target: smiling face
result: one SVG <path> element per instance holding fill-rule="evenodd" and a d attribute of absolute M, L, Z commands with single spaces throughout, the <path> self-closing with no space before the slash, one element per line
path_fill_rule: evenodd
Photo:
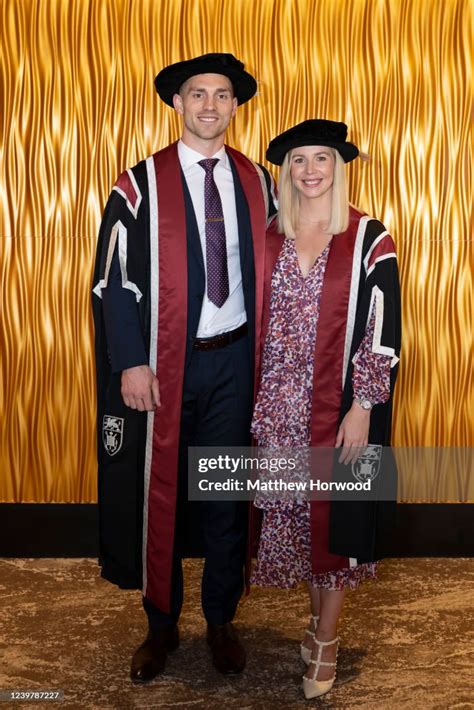
<path fill-rule="evenodd" d="M 330 191 L 333 185 L 335 157 L 332 149 L 324 146 L 304 146 L 293 149 L 290 159 L 290 173 L 294 185 L 299 192 L 301 197 L 312 198 L 320 197 Z"/>
<path fill-rule="evenodd" d="M 184 123 L 182 139 L 185 143 L 198 151 L 202 151 L 204 145 L 211 144 L 213 149 L 217 144 L 216 150 L 223 144 L 225 132 L 231 119 L 235 115 L 237 108 L 237 100 L 233 94 L 233 88 L 229 79 L 223 75 L 210 73 L 193 76 L 182 85 L 179 94 L 175 94 L 173 101 L 175 110 L 183 117 Z"/>

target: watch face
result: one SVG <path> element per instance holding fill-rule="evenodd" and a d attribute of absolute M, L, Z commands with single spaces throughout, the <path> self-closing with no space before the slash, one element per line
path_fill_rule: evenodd
<path fill-rule="evenodd" d="M 370 410 L 372 407 L 372 405 L 370 401 L 368 400 L 362 400 L 361 403 L 362 408 L 363 408 L 366 410 Z"/>

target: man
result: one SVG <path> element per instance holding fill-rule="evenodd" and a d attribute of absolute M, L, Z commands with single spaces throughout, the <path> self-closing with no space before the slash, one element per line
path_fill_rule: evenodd
<path fill-rule="evenodd" d="M 264 239 L 267 220 L 274 212 L 270 175 L 240 153 L 224 145 L 225 130 L 240 105 L 255 95 L 256 81 L 231 54 L 209 54 L 165 67 L 154 80 L 158 93 L 184 120 L 181 139 L 125 172 L 117 180 L 105 210 L 99 238 L 94 284 L 94 311 L 97 359 L 99 491 L 102 576 L 126 588 L 142 588 L 149 625 L 149 634 L 132 658 L 131 675 L 133 682 L 149 681 L 165 668 L 167 653 L 179 645 L 178 627 L 183 591 L 181 558 L 191 552 L 205 557 L 202 585 L 202 603 L 214 665 L 221 673 L 239 673 L 245 667 L 245 653 L 231 624 L 243 587 L 243 569 L 246 547 L 246 504 L 222 501 L 187 503 L 187 450 L 189 446 L 247 446 L 263 297 Z"/>

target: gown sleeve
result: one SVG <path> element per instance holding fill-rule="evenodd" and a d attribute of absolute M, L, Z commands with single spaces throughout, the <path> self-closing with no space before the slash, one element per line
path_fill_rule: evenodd
<path fill-rule="evenodd" d="M 258 166 L 262 171 L 265 181 L 268 199 L 267 200 L 268 205 L 267 216 L 267 222 L 268 224 L 277 213 L 278 209 L 278 199 L 276 186 L 273 178 L 270 172 L 262 165 L 258 163 Z"/>
<path fill-rule="evenodd" d="M 136 299 L 134 293 L 128 289 L 123 288 L 121 271 L 117 251 L 116 249 L 112 258 L 110 271 L 107 286 L 102 289 L 102 306 L 112 372 L 116 373 L 128 368 L 148 364 L 148 360 L 141 330 Z"/>
<path fill-rule="evenodd" d="M 120 187 L 127 184 L 128 173 L 122 173 L 109 197 L 103 216 L 99 234 L 95 275 L 94 274 L 93 302 L 97 320 L 102 321 L 105 334 L 105 345 L 112 373 L 117 373 L 125 369 L 139 365 L 147 364 L 148 360 L 139 317 L 138 304 L 142 297 L 139 286 L 130 277 L 128 262 L 128 245 L 130 241 L 137 241 L 137 231 L 139 227 L 136 218 L 140 202 L 136 200 L 136 211 Z"/>
<path fill-rule="evenodd" d="M 374 404 L 386 403 L 392 397 L 400 351 L 401 326 L 400 321 L 400 289 L 395 244 L 382 223 L 377 220 L 370 220 L 368 229 L 369 245 L 364 257 L 365 281 L 362 301 L 368 305 L 367 312 L 363 307 L 362 312 L 368 313 L 364 334 L 352 360 L 353 368 L 352 379 L 353 397 L 363 399 L 367 399 Z"/>

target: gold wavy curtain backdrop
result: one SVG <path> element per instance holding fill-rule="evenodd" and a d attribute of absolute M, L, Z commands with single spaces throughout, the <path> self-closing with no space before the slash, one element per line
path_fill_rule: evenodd
<path fill-rule="evenodd" d="M 172 111 L 159 101 L 152 84 L 155 73 L 168 63 L 210 51 L 231 51 L 259 78 L 259 96 L 240 109 L 228 137 L 230 143 L 261 162 L 269 138 L 300 120 L 317 115 L 348 122 L 351 137 L 372 159 L 351 166 L 351 200 L 382 219 L 394 235 L 399 253 L 403 287 L 404 347 L 396 405 L 394 443 L 406 445 L 472 446 L 472 358 L 473 243 L 469 228 L 472 176 L 470 135 L 472 3 L 467 0 L 295 0 L 25 0 L 0 0 L 2 24 L 0 95 L 3 116 L 1 136 L 1 278 L 0 501 L 96 501 L 92 330 L 89 296 L 94 248 L 102 209 L 117 174 L 179 136 L 179 124 Z"/>

